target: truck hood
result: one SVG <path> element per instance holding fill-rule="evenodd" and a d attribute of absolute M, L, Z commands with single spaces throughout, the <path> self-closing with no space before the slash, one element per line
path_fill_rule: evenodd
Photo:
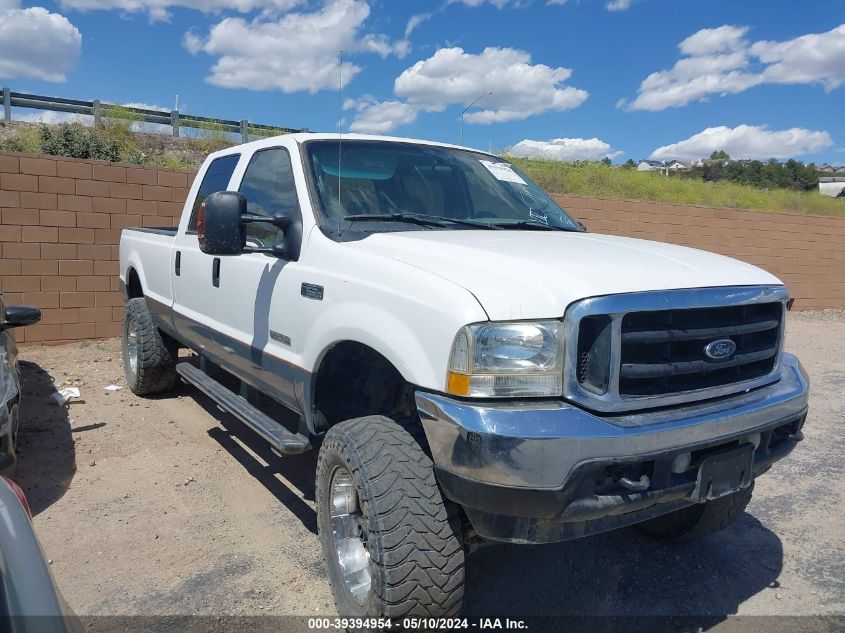
<path fill-rule="evenodd" d="M 361 241 L 349 243 L 373 254 L 399 261 L 423 269 L 462 286 L 476 297 L 491 320 L 559 318 L 570 303 L 583 298 L 622 293 L 686 288 L 752 285 L 782 285 L 776 277 L 759 268 L 731 258 L 685 247 L 636 239 L 588 233 L 539 231 L 438 230 L 374 234 Z"/>

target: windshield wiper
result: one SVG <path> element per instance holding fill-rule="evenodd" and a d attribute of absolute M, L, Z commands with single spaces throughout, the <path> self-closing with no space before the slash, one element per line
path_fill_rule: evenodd
<path fill-rule="evenodd" d="M 406 213 L 392 213 L 387 215 L 375 214 L 370 214 L 348 215 L 343 218 L 348 221 L 400 222 L 405 222 L 428 226 L 446 227 L 450 224 L 455 224 L 491 230 L 501 230 L 502 227 L 486 222 L 463 219 L 457 219 L 438 216 L 431 216 L 426 214 Z"/>
<path fill-rule="evenodd" d="M 542 223 L 520 220 L 522 221 L 510 222 L 497 222 L 492 225 L 501 229 L 536 229 L 556 231 L 562 231 L 571 232 L 576 230 Z"/>

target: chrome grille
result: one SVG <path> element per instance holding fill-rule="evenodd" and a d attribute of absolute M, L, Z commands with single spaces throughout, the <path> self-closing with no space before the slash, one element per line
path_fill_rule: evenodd
<path fill-rule="evenodd" d="M 619 392 L 621 396 L 650 396 L 696 390 L 745 381 L 769 374 L 773 370 L 779 349 L 783 304 L 774 302 L 739 306 L 627 313 L 621 320 L 621 365 L 619 375 Z M 733 353 L 720 360 L 708 358 L 704 351 L 708 344 L 720 340 L 731 341 L 737 346 Z"/>
<path fill-rule="evenodd" d="M 567 345 L 564 390 L 565 397 L 597 411 L 621 412 L 695 401 L 735 393 L 777 380 L 782 345 L 784 314 L 788 293 L 783 286 L 749 286 L 634 293 L 585 299 L 570 306 L 564 318 Z M 718 359 L 712 349 L 709 357 L 704 349 L 715 342 L 731 351 Z"/>

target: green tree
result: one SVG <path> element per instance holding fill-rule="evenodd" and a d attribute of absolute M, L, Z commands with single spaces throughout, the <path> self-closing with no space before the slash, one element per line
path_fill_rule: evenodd
<path fill-rule="evenodd" d="M 712 152 L 711 157 L 710 155 L 711 160 L 727 160 L 731 157 L 724 151 L 720 150 Z"/>

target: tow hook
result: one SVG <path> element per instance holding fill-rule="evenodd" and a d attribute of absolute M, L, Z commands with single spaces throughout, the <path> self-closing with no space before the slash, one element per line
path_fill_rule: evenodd
<path fill-rule="evenodd" d="M 641 492 L 647 490 L 650 486 L 650 478 L 646 475 L 642 475 L 638 481 L 634 481 L 626 477 L 621 477 L 618 481 L 620 485 L 629 490 L 636 492 Z"/>
<path fill-rule="evenodd" d="M 802 430 L 799 430 L 795 432 L 788 435 L 788 439 L 794 442 L 799 442 L 803 440 L 804 439 L 804 435 Z"/>

